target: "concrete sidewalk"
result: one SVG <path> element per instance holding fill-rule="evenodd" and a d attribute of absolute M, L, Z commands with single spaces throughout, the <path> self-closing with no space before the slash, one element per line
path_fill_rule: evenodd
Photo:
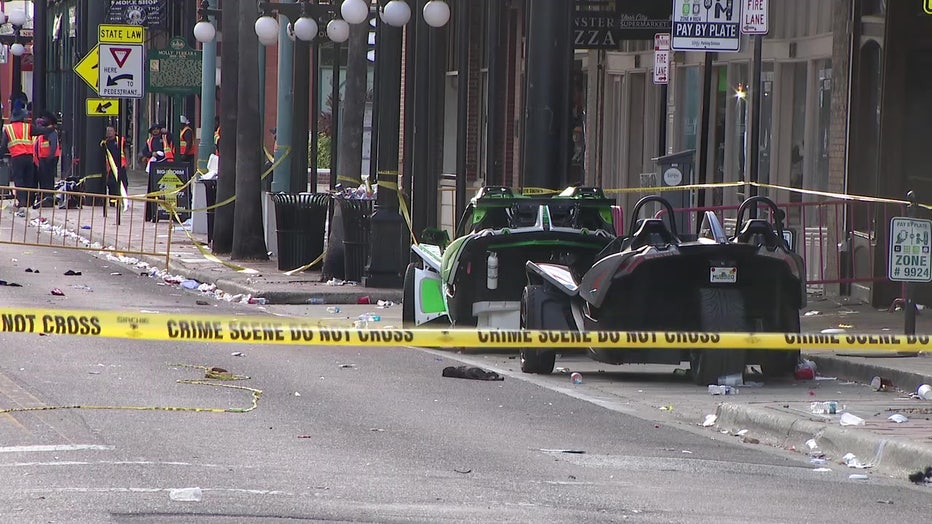
<path fill-rule="evenodd" d="M 718 428 L 730 431 L 749 427 L 775 445 L 799 447 L 804 437 L 819 436 L 820 449 L 837 460 L 845 451 L 854 452 L 865 462 L 870 461 L 887 472 L 898 475 L 932 465 L 932 401 L 909 398 L 921 384 L 932 384 L 932 354 L 855 354 L 826 350 L 804 355 L 816 364 L 820 377 L 835 377 L 839 384 L 860 385 L 857 395 L 848 395 L 843 387 L 837 392 L 850 398 L 835 398 L 845 409 L 865 419 L 865 426 L 843 427 L 839 425 L 839 415 L 818 415 L 809 411 L 810 398 L 804 397 L 786 401 L 733 402 L 724 397 L 718 407 Z M 190 239 L 194 238 L 206 245 L 206 235 L 186 233 L 176 225 L 172 238 L 168 272 L 173 275 L 210 284 L 229 293 L 248 295 L 276 304 L 342 304 L 384 300 L 401 303 L 402 290 L 366 288 L 360 285 L 329 285 L 322 281 L 320 270 L 312 270 L 289 276 L 277 268 L 277 261 L 233 261 L 221 256 L 219 263 L 204 256 Z M 850 333 L 903 334 L 903 311 L 890 312 L 840 298 L 811 297 L 802 317 L 802 332 L 817 333 L 825 329 L 842 329 Z M 132 172 L 130 176 L 130 194 L 141 195 L 147 192 L 146 173 Z M 917 320 L 917 334 L 932 334 L 932 313 L 921 310 Z M 872 392 L 867 386 L 875 376 L 892 385 L 889 391 Z M 886 418 L 894 412 L 908 414 L 909 422 L 897 425 Z M 140 256 L 140 260 L 164 269 L 165 258 Z M 144 224 L 144 216 L 134 216 L 130 219 Z M 232 266 L 244 266 L 252 271 L 238 271 Z M 138 206 L 132 212 L 140 215 L 145 212 Z M 812 384 L 828 384 L 824 380 Z"/>

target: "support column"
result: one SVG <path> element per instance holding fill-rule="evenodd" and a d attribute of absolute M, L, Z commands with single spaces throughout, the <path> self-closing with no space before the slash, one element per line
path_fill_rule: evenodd
<path fill-rule="evenodd" d="M 210 42 L 201 44 L 202 56 L 202 79 L 200 103 L 200 137 L 198 149 L 197 171 L 206 172 L 209 158 L 215 150 L 213 134 L 216 104 L 216 53 L 217 45 L 215 39 Z M 209 9 L 215 9 L 217 0 L 209 0 Z"/>
<path fill-rule="evenodd" d="M 287 16 L 279 15 L 278 20 L 280 27 L 278 48 L 276 141 L 273 153 L 276 163 L 286 154 L 290 156 L 276 165 L 271 187 L 271 192 L 287 192 L 291 190 L 292 163 L 297 152 L 292 149 L 292 132 L 294 92 L 294 43 L 288 36 L 287 26 L 288 22 Z M 282 3 L 293 3 L 294 0 L 283 0 Z"/>
<path fill-rule="evenodd" d="M 431 221 L 429 216 L 430 200 L 436 198 L 436 189 L 431 191 L 431 171 L 429 150 L 431 146 L 429 104 L 430 95 L 429 88 L 430 54 L 428 36 L 428 27 L 421 16 L 413 16 L 407 27 L 413 36 L 408 47 L 409 53 L 412 49 L 414 54 L 406 55 L 405 68 L 413 68 L 414 84 L 406 84 L 406 89 L 413 88 L 405 115 L 406 120 L 412 117 L 413 129 L 413 140 L 411 152 L 411 170 L 409 175 L 411 193 L 411 210 L 412 228 L 415 236 L 419 237 Z M 415 0 L 413 10 L 416 15 L 422 11 L 424 0 Z"/>
<path fill-rule="evenodd" d="M 107 188 L 103 176 L 104 169 L 103 158 L 100 152 L 99 142 L 105 134 L 106 119 L 100 118 L 85 118 L 84 123 L 84 136 L 81 142 L 82 146 L 80 160 L 80 176 L 85 177 L 91 177 L 85 183 L 85 192 L 103 194 Z M 85 47 L 81 56 L 91 49 L 96 42 L 96 37 L 98 30 L 98 25 L 104 22 L 108 7 L 107 3 L 90 1 L 86 3 L 87 15 L 84 21 L 84 39 Z M 98 96 L 88 86 L 82 86 L 85 98 Z M 95 203 L 105 204 L 103 199 L 98 203 L 95 198 Z"/>
<path fill-rule="evenodd" d="M 524 139 L 522 150 L 522 183 L 526 187 L 560 188 L 566 179 L 568 170 L 570 135 L 569 121 L 570 109 L 570 89 L 568 72 L 572 70 L 572 46 L 573 0 L 551 0 L 544 2 L 528 2 L 527 28 L 526 85 Z M 493 92 L 490 96 L 499 96 Z"/>
<path fill-rule="evenodd" d="M 310 51 L 312 43 L 296 40 L 294 44 L 293 113 L 292 139 L 293 145 L 289 191 L 295 193 L 307 191 L 309 180 L 308 170 L 309 104 Z M 316 192 L 317 184 L 317 172 L 316 167 L 310 172 L 310 182 L 311 192 Z"/>
<path fill-rule="evenodd" d="M 401 66 L 402 30 L 379 21 L 379 30 L 377 42 L 376 59 L 380 61 L 379 76 L 376 80 L 376 85 L 379 90 L 379 106 L 375 109 L 378 113 L 379 133 L 377 162 L 379 188 L 374 212 L 371 218 L 370 241 L 370 258 L 363 281 L 366 287 L 402 287 L 403 275 L 407 265 L 410 238 L 404 221 L 399 213 L 398 181 Z"/>
<path fill-rule="evenodd" d="M 34 112 L 50 110 L 47 106 L 46 96 L 47 70 L 47 58 L 48 40 L 50 33 L 48 29 L 48 5 L 47 0 L 39 0 L 34 2 L 33 17 L 33 72 L 32 99 Z"/>
<path fill-rule="evenodd" d="M 486 178 L 485 185 L 504 185 L 503 166 L 504 121 L 505 79 L 503 68 L 504 58 L 501 45 L 503 20 L 505 14 L 504 3 L 499 0 L 486 0 L 487 45 L 486 61 L 488 70 L 487 87 L 488 118 L 486 133 Z M 545 4 L 548 10 L 552 4 L 562 3 L 566 0 L 550 0 L 546 2 L 528 3 L 526 8 L 532 12 Z M 528 42 L 528 56 L 535 49 Z M 571 69 L 567 68 L 560 72 L 564 75 Z"/>
<path fill-rule="evenodd" d="M 470 50 L 469 39 L 469 20 L 468 11 L 470 0 L 459 0 L 454 13 L 457 33 L 456 55 L 457 65 L 457 128 L 455 212 L 455 226 L 458 228 L 466 208 L 467 166 L 467 154 L 468 112 L 469 94 L 468 90 L 469 82 L 469 54 Z"/>

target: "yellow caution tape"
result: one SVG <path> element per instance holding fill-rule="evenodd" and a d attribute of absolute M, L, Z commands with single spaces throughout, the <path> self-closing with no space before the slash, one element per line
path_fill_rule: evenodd
<path fill-rule="evenodd" d="M 146 340 L 291 345 L 394 347 L 401 345 L 429 347 L 470 347 L 572 349 L 599 348 L 632 349 L 723 349 L 804 350 L 808 351 L 850 349 L 881 351 L 932 350 L 932 335 L 823 334 L 773 333 L 631 332 L 614 331 L 574 332 L 532 330 L 458 329 L 355 329 L 319 326 L 316 322 L 263 316 L 246 317 L 200 316 L 108 311 L 0 308 L 1 332 L 69 335 Z"/>

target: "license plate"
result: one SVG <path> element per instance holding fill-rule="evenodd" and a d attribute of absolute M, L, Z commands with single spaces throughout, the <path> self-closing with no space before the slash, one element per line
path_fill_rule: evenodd
<path fill-rule="evenodd" d="M 737 268 L 733 267 L 710 267 L 710 283 L 733 284 L 737 282 Z"/>

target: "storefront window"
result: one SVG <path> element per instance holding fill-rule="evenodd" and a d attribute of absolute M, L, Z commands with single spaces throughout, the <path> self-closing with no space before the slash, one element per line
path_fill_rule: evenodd
<path fill-rule="evenodd" d="M 790 179 L 790 186 L 796 188 L 802 188 L 804 180 L 806 146 L 805 139 L 807 80 L 807 66 L 805 62 L 792 64 L 793 72 L 793 112 L 791 146 Z M 794 192 L 791 196 L 791 201 L 800 201 L 800 194 Z"/>

